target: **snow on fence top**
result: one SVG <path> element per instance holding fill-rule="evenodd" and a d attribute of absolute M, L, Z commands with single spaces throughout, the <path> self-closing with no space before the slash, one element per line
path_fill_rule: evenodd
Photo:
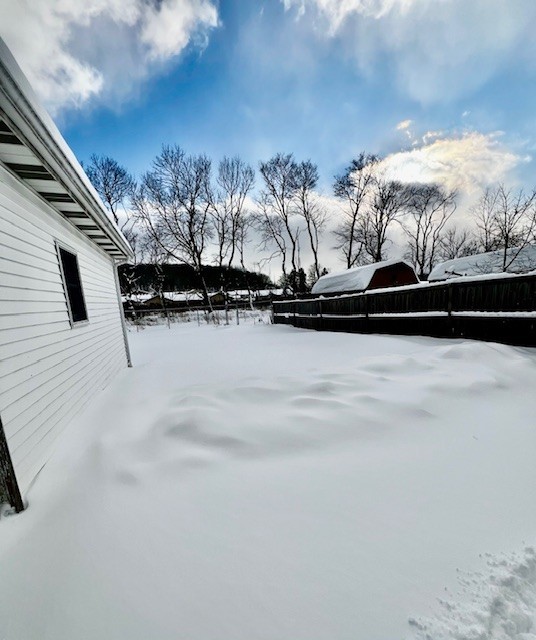
<path fill-rule="evenodd" d="M 500 250 L 449 260 L 434 267 L 429 276 L 428 280 L 432 282 L 458 277 L 483 275 L 487 274 L 510 273 L 516 274 L 527 273 L 536 269 L 536 245 L 530 245 L 520 250 L 516 248 L 508 249 L 504 260 L 504 251 Z M 502 268 L 504 263 L 507 269 Z"/>
<path fill-rule="evenodd" d="M 378 282 L 378 286 L 386 287 L 393 286 L 418 283 L 419 281 L 413 267 L 408 263 L 399 259 L 393 259 L 368 265 L 352 268 L 342 272 L 324 275 L 316 282 L 312 289 L 312 293 L 316 294 L 327 293 L 355 291 L 363 291 L 369 288 L 373 288 L 373 280 L 377 273 L 383 270 L 392 272 L 392 276 L 387 283 L 383 277 L 382 282 Z"/>

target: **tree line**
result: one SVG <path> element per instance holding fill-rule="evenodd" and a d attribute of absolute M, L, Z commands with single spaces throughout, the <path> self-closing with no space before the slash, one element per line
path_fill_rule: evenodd
<path fill-rule="evenodd" d="M 189 265 L 197 275 L 206 301 L 208 293 L 203 268 L 208 262 L 219 268 L 221 288 L 225 290 L 230 284 L 228 275 L 234 265 L 246 271 L 246 248 L 254 241 L 261 257 L 256 263 L 259 269 L 276 260 L 281 270 L 281 286 L 292 292 L 306 291 L 326 270 L 321 263 L 321 238 L 326 234 L 331 211 L 319 190 L 319 169 L 311 160 L 297 161 L 292 154 L 278 153 L 258 166 L 258 187 L 255 191 L 256 171 L 239 157 L 225 157 L 216 165 L 204 154 L 190 155 L 177 145 L 164 145 L 149 169 L 137 181 L 125 168 L 110 157 L 92 155 L 86 172 L 114 219 L 134 248 L 137 262 L 160 264 L 169 262 Z M 333 179 L 332 194 L 340 210 L 331 232 L 332 246 L 347 268 L 387 259 L 393 228 L 398 225 L 405 237 L 407 259 L 414 264 L 420 277 L 425 278 L 437 262 L 481 252 L 501 250 L 503 271 L 507 270 L 522 249 L 536 240 L 536 190 L 529 193 L 509 188 L 502 184 L 487 188 L 471 211 L 472 227 L 462 228 L 451 223 L 459 198 L 458 192 L 435 183 L 404 183 L 387 174 L 381 158 L 372 154 L 362 153 Z M 306 273 L 302 265 L 302 253 L 305 247 L 312 263 Z"/>
<path fill-rule="evenodd" d="M 172 263 L 157 264 L 153 263 L 139 263 L 135 265 L 123 265 L 119 267 L 119 278 L 122 292 L 129 296 L 141 291 L 147 292 L 190 291 L 199 290 L 199 279 L 191 265 Z M 272 288 L 273 284 L 267 274 L 245 271 L 240 268 L 231 267 L 225 274 L 228 289 L 234 291 L 239 290 L 246 291 L 249 286 L 252 291 L 262 291 Z M 221 286 L 222 272 L 216 265 L 203 265 L 203 277 L 209 290 L 219 290 Z"/>

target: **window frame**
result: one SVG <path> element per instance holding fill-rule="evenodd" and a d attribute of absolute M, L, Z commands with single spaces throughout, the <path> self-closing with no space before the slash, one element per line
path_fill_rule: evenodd
<path fill-rule="evenodd" d="M 85 295 L 82 281 L 80 268 L 78 260 L 78 253 L 70 246 L 56 239 L 55 242 L 56 252 L 58 260 L 64 296 L 66 303 L 69 321 L 71 328 L 76 328 L 89 324 L 89 316 L 87 308 Z M 80 289 L 86 318 L 81 320 L 74 320 L 68 291 L 67 280 L 65 275 L 63 262 L 60 249 L 74 256 L 80 284 Z"/>

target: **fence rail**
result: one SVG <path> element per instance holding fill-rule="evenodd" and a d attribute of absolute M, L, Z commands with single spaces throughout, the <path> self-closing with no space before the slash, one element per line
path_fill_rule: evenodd
<path fill-rule="evenodd" d="M 453 280 L 443 283 L 429 283 L 401 287 L 391 290 L 382 290 L 325 297 L 306 297 L 299 299 L 289 299 L 273 303 L 274 322 L 319 330 L 418 335 L 445 337 L 466 337 L 536 347 L 536 275 L 498 277 Z"/>

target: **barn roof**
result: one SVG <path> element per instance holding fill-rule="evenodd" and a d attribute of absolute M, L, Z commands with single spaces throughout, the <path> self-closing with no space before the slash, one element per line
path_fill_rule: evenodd
<path fill-rule="evenodd" d="M 431 271 L 428 281 L 438 281 L 458 277 L 491 274 L 503 272 L 503 251 L 499 250 L 450 260 L 439 264 Z M 530 245 L 520 249 L 507 249 L 507 264 L 511 262 L 505 272 L 516 274 L 529 272 L 536 269 L 536 245 Z"/>
<path fill-rule="evenodd" d="M 125 262 L 133 257 L 132 249 L 109 215 L 98 195 L 76 158 L 47 112 L 40 104 L 29 83 L 4 42 L 0 37 L 0 162 L 57 211 L 118 262 Z"/>
<path fill-rule="evenodd" d="M 400 264 L 407 266 L 413 270 L 413 266 L 403 260 L 397 259 L 392 259 L 363 266 L 351 268 L 341 272 L 325 275 L 319 278 L 312 289 L 312 293 L 316 294 L 349 291 L 363 291 L 367 289 L 375 273 L 380 269 Z"/>

